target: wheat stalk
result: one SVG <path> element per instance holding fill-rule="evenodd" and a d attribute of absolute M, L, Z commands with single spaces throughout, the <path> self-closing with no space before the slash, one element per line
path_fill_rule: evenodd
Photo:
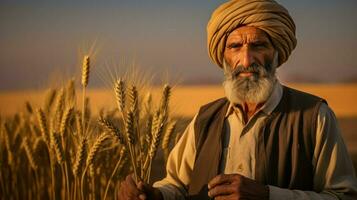
<path fill-rule="evenodd" d="M 75 121 L 77 133 L 78 134 L 83 136 L 82 134 L 83 132 L 83 128 L 82 126 L 81 115 L 79 111 L 75 114 Z"/>
<path fill-rule="evenodd" d="M 55 89 L 50 89 L 47 93 L 44 106 L 44 111 L 45 109 L 46 113 L 48 113 L 55 99 L 57 92 L 57 90 Z"/>
<path fill-rule="evenodd" d="M 168 149 L 168 146 L 172 135 L 176 126 L 176 121 L 174 121 L 170 123 L 169 124 L 166 130 L 164 135 L 163 136 L 162 145 L 162 149 Z"/>
<path fill-rule="evenodd" d="M 87 125 L 91 117 L 90 103 L 90 99 L 87 97 L 86 96 L 84 103 L 85 101 L 84 106 L 84 114 L 86 125 Z"/>
<path fill-rule="evenodd" d="M 77 150 L 76 159 L 73 168 L 73 173 L 75 177 L 79 177 L 82 171 L 81 171 L 84 164 L 85 156 L 86 158 L 87 148 L 87 139 L 84 137 L 81 138 L 80 144 Z"/>
<path fill-rule="evenodd" d="M 168 107 L 169 103 L 169 99 L 171 92 L 171 87 L 169 85 L 165 84 L 163 88 L 162 95 L 160 103 L 160 111 L 163 112 L 167 112 Z"/>
<path fill-rule="evenodd" d="M 26 109 L 29 114 L 33 114 L 33 109 L 30 103 L 31 102 L 26 101 L 25 104 Z"/>
<path fill-rule="evenodd" d="M 85 118 L 88 105 L 86 106 L 86 98 L 86 88 L 88 84 L 89 79 L 90 65 L 90 59 L 88 55 L 87 55 L 85 56 L 84 56 L 82 64 L 82 82 L 81 80 L 82 86 L 82 133 L 81 133 L 84 137 L 86 127 L 86 123 Z"/>
<path fill-rule="evenodd" d="M 145 103 L 144 106 L 146 113 L 150 113 L 152 106 L 152 96 L 150 92 L 148 92 L 145 97 L 144 100 Z"/>
<path fill-rule="evenodd" d="M 169 146 L 170 140 L 172 137 L 172 135 L 176 126 L 176 121 L 172 121 L 174 122 L 169 123 L 163 136 L 162 144 L 162 148 L 164 151 L 164 155 L 165 161 L 167 161 L 169 152 Z"/>
<path fill-rule="evenodd" d="M 10 166 L 14 164 L 14 159 L 9 136 L 9 130 L 6 124 L 7 123 L 3 124 L 2 129 L 3 129 L 3 133 L 4 141 L 7 152 L 7 157 L 8 163 Z"/>
<path fill-rule="evenodd" d="M 103 200 L 105 200 L 107 196 L 110 184 L 114 176 L 117 171 L 121 171 L 123 164 L 121 163 L 125 162 L 126 157 L 124 157 L 126 153 L 126 149 L 124 145 L 121 149 L 119 157 L 119 160 L 118 160 L 116 165 L 107 183 L 104 195 Z"/>
<path fill-rule="evenodd" d="M 37 109 L 37 116 L 41 132 L 42 136 L 42 137 L 47 144 L 50 144 L 49 135 L 46 121 L 46 117 L 43 111 L 41 110 L 43 109 Z"/>
<path fill-rule="evenodd" d="M 35 141 L 32 148 L 34 151 L 32 152 L 36 152 L 36 151 L 39 147 L 40 143 L 43 142 L 43 138 L 41 137 L 37 137 L 35 140 Z"/>
<path fill-rule="evenodd" d="M 29 134 L 30 135 L 33 137 L 38 137 L 38 136 L 42 137 L 42 134 L 40 130 L 36 125 L 35 123 L 31 123 L 27 122 L 27 125 L 30 130 L 28 131 L 30 131 Z"/>
<path fill-rule="evenodd" d="M 132 111 L 128 111 L 127 116 L 125 123 L 125 131 L 126 135 L 127 145 L 129 148 L 130 155 L 134 172 L 134 174 L 136 182 L 138 181 L 137 169 L 136 164 L 137 158 L 136 160 L 136 155 L 134 145 L 135 145 L 134 130 L 134 116 Z"/>
<path fill-rule="evenodd" d="M 73 78 L 69 80 L 66 87 L 66 102 L 71 103 L 69 104 L 74 104 L 76 99 L 75 84 L 75 79 Z"/>
<path fill-rule="evenodd" d="M 73 111 L 73 107 L 69 107 L 71 106 L 67 107 L 66 107 L 65 111 L 64 111 L 60 126 L 60 130 L 59 130 L 62 137 L 65 133 L 66 129 L 66 127 L 68 127 L 70 119 L 71 116 Z"/>
<path fill-rule="evenodd" d="M 60 137 L 59 134 L 58 134 L 54 132 L 52 135 L 51 140 L 52 138 L 52 146 L 55 152 L 55 153 L 57 160 L 58 163 L 61 164 L 64 162 L 64 154 L 63 149 L 61 143 L 61 141 L 59 137 Z"/>
<path fill-rule="evenodd" d="M 62 88 L 59 92 L 56 100 L 55 113 L 55 115 L 52 120 L 52 126 L 56 132 L 57 130 L 58 132 L 59 125 L 60 125 L 63 113 L 64 99 L 64 89 Z"/>
<path fill-rule="evenodd" d="M 165 123 L 164 120 L 164 115 L 160 114 L 154 118 L 153 127 L 154 130 L 153 131 L 151 145 L 149 150 L 149 154 L 148 154 L 151 160 L 155 155 L 157 150 L 157 149 L 159 145 L 162 132 Z"/>
<path fill-rule="evenodd" d="M 22 146 L 24 149 L 28 159 L 30 165 L 33 170 L 36 170 L 38 166 L 33 155 L 33 152 L 28 143 L 28 139 L 26 136 L 23 140 Z"/>

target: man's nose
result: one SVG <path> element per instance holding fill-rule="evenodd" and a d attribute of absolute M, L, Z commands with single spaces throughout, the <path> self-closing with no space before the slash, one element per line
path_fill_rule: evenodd
<path fill-rule="evenodd" d="M 241 55 L 240 62 L 241 60 L 241 65 L 246 68 L 250 66 L 251 66 L 254 61 L 253 60 L 252 52 L 250 51 L 249 47 L 245 47 L 241 49 Z"/>

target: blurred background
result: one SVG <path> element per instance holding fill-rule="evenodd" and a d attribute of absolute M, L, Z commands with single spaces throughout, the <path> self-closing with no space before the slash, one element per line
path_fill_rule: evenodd
<path fill-rule="evenodd" d="M 117 73 L 125 72 L 134 65 L 139 73 L 149 72 L 154 75 L 153 82 L 158 85 L 166 81 L 174 86 L 171 103 L 173 116 L 180 119 L 181 132 L 198 110 L 200 106 L 224 95 L 221 85 L 223 75 L 220 69 L 212 63 L 207 54 L 206 41 L 206 26 L 211 14 L 216 7 L 226 1 L 220 0 L 182 0 L 178 1 L 158 0 L 111 0 L 101 1 L 90 0 L 62 1 L 48 0 L 0 0 L 0 125 L 3 119 L 13 119 L 24 114 L 29 105 L 36 109 L 41 107 L 45 101 L 45 90 L 55 87 L 59 88 L 74 75 L 79 86 L 82 57 L 86 54 L 91 54 L 91 68 L 88 95 L 90 99 L 90 108 L 96 118 L 100 108 L 115 108 L 116 104 L 111 86 L 113 78 Z M 287 62 L 277 70 L 279 79 L 287 85 L 325 98 L 336 114 L 341 131 L 357 170 L 357 105 L 357 50 L 357 0 L 276 0 L 288 9 L 296 24 L 298 44 Z M 163 176 L 163 163 L 156 169 L 156 178 Z M 156 87 L 153 92 L 160 93 L 162 87 Z M 81 101 L 79 94 L 77 102 Z"/>
<path fill-rule="evenodd" d="M 68 0 L 57 1 L 51 0 L 30 0 L 26 1 L 14 0 L 0 0 L 0 90 L 42 88 L 47 86 L 49 81 L 60 74 L 69 75 L 79 70 L 81 56 L 90 50 L 94 46 L 95 57 L 93 70 L 95 74 L 100 74 L 102 69 L 119 65 L 123 68 L 127 66 L 119 63 L 135 61 L 140 70 L 150 70 L 155 73 L 165 72 L 171 76 L 178 76 L 181 84 L 189 85 L 196 84 L 216 84 L 221 82 L 222 78 L 221 71 L 208 58 L 206 46 L 206 25 L 213 10 L 224 1 L 190 0 L 173 1 L 161 0 L 109 0 L 105 1 L 85 0 L 72 1 Z M 345 83 L 357 81 L 357 65 L 355 60 L 357 45 L 357 0 L 317 0 L 313 1 L 305 0 L 277 0 L 288 9 L 296 24 L 298 45 L 288 61 L 279 70 L 280 79 L 289 82 L 328 83 Z M 101 87 L 105 84 L 98 76 L 94 75 L 90 83 L 90 87 Z"/>

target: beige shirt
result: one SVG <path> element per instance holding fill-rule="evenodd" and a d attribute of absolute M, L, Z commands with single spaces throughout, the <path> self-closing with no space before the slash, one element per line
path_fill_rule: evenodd
<path fill-rule="evenodd" d="M 296 200 L 309 199 L 339 199 L 335 195 L 346 190 L 351 190 L 357 192 L 357 182 L 352 163 L 340 133 L 334 113 L 327 105 L 323 104 L 320 108 L 317 121 L 316 144 L 312 162 L 314 169 L 314 190 L 312 191 L 291 190 L 269 185 L 269 195 L 271 200 L 282 199 L 292 199 Z M 221 173 L 228 174 L 237 173 L 249 178 L 254 179 L 255 165 L 256 167 L 255 153 L 257 146 L 257 139 L 260 128 L 263 124 L 264 119 L 273 111 L 281 99 L 283 90 L 281 84 L 277 82 L 270 97 L 264 105 L 251 118 L 247 123 L 243 122 L 242 112 L 234 106 L 230 105 L 227 112 L 225 121 L 226 131 L 223 141 L 223 157 L 220 167 Z M 186 197 L 192 171 L 193 171 L 196 152 L 194 126 L 196 115 L 184 132 L 181 138 L 170 154 L 168 160 L 166 169 L 167 175 L 164 179 L 155 183 L 153 186 L 159 188 L 163 195 L 165 200 L 182 200 Z M 320 191 L 323 191 L 319 193 L 314 191 Z"/>

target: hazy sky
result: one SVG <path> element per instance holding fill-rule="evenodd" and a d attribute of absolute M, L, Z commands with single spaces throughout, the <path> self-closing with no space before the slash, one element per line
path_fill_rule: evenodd
<path fill-rule="evenodd" d="M 221 70 L 212 63 L 208 57 L 206 46 L 206 24 L 213 10 L 225 0 L 182 0 L 178 1 L 158 0 L 115 0 L 105 1 L 63 0 L 59 1 L 49 0 L 29 0 L 25 1 L 9 0 L 0 0 L 0 90 L 9 89 L 38 88 L 45 84 L 57 73 L 72 74 L 79 69 L 80 51 L 87 51 L 92 44 L 96 41 L 96 51 L 94 71 L 91 86 L 101 86 L 104 82 L 97 77 L 109 67 L 120 66 L 124 71 L 123 59 L 128 63 L 135 60 L 141 70 L 149 69 L 159 73 L 168 71 L 171 77 L 179 77 L 182 83 L 219 82 L 222 76 Z M 357 80 L 357 65 L 354 58 L 357 58 L 357 0 L 277 0 L 287 8 L 295 21 L 297 28 L 298 45 L 289 60 L 279 70 L 279 76 L 284 80 L 304 80 L 322 82 L 336 82 Z"/>

